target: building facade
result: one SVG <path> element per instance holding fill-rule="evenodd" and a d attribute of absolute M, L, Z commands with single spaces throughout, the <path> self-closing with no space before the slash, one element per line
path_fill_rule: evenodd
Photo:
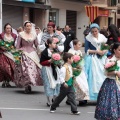
<path fill-rule="evenodd" d="M 119 29 L 120 27 L 120 0 L 91 0 L 91 4 L 92 6 L 96 6 L 103 11 L 107 11 L 108 14 L 105 16 L 104 13 L 98 16 L 94 21 L 95 22 L 96 22 L 100 25 L 101 29 L 103 26 L 107 26 L 111 24 L 115 24 Z"/>
<path fill-rule="evenodd" d="M 42 29 L 46 27 L 47 27 L 47 23 L 50 21 L 53 21 L 56 25 L 57 26 L 61 26 L 59 27 L 64 28 L 65 25 L 68 24 L 76 34 L 76 37 L 82 41 L 84 40 L 84 37 L 83 32 L 89 24 L 89 19 L 86 15 L 85 9 L 84 6 L 88 4 L 89 4 L 89 0 L 88 1 L 86 0 L 8 0 L 3 0 L 2 3 L 2 29 L 5 23 L 9 23 L 14 27 L 12 28 L 17 28 L 23 25 L 24 21 L 29 20 L 34 23 L 35 23 L 35 25 L 40 27 Z"/>

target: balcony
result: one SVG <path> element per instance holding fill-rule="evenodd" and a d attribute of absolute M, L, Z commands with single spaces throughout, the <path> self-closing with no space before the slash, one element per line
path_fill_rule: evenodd
<path fill-rule="evenodd" d="M 100 7 L 116 7 L 117 3 L 117 1 L 120 1 L 120 0 L 92 0 L 92 4 Z"/>
<path fill-rule="evenodd" d="M 117 7 L 120 7 L 120 0 L 117 0 Z"/>
<path fill-rule="evenodd" d="M 108 4 L 107 0 L 92 0 L 91 4 L 95 6 L 102 7 L 107 7 L 108 5 Z"/>
<path fill-rule="evenodd" d="M 81 3 L 90 4 L 90 0 L 63 0 L 66 1 L 73 2 L 77 2 Z"/>

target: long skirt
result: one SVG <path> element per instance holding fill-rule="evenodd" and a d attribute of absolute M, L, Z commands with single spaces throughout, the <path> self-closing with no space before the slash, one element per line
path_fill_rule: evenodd
<path fill-rule="evenodd" d="M 46 67 L 42 67 L 41 74 L 42 72 L 42 76 L 44 87 L 45 92 L 46 96 L 50 97 L 51 96 L 58 96 L 58 95 L 60 91 L 60 84 L 57 84 L 55 88 L 54 89 L 50 87 L 49 78 L 47 74 Z M 52 70 L 51 73 L 52 75 Z"/>
<path fill-rule="evenodd" d="M 89 100 L 89 91 L 87 79 L 85 73 L 83 69 L 81 73 L 78 77 L 77 75 L 75 82 L 74 80 L 74 85 L 76 96 L 76 100 Z"/>
<path fill-rule="evenodd" d="M 0 53 L 0 82 L 5 81 L 14 81 L 14 71 L 15 65 L 14 61 L 9 58 L 2 53 Z"/>
<path fill-rule="evenodd" d="M 89 89 L 90 100 L 97 100 L 97 97 L 100 89 L 103 83 L 106 78 L 105 73 L 104 75 L 105 71 L 104 68 L 106 57 L 107 56 L 102 56 L 104 57 L 100 58 L 96 55 L 88 55 L 87 57 L 86 55 L 85 62 L 85 71 L 87 75 L 87 77 Z"/>
<path fill-rule="evenodd" d="M 16 86 L 19 87 L 25 87 L 29 85 L 38 86 L 42 85 L 42 80 L 40 72 L 41 72 L 40 68 L 38 68 L 38 67 L 35 63 L 35 62 L 25 55 L 23 53 L 21 60 L 21 64 L 17 65 L 16 64 L 14 76 Z"/>
<path fill-rule="evenodd" d="M 97 104 L 95 112 L 95 118 L 98 120 L 120 120 L 120 89 L 119 91 L 118 87 L 116 83 L 116 80 L 107 78 L 104 82 L 99 92 L 98 98 L 97 100 Z"/>

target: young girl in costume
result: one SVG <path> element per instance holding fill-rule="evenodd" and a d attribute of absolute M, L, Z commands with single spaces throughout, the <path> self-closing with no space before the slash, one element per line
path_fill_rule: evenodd
<path fill-rule="evenodd" d="M 44 85 L 45 93 L 47 97 L 47 106 L 50 106 L 51 105 L 51 101 L 50 97 L 52 97 L 52 100 L 53 102 L 56 97 L 57 96 L 58 96 L 60 88 L 59 75 L 59 68 L 52 63 L 52 58 L 51 60 L 52 55 L 55 51 L 54 50 L 56 47 L 56 42 L 51 38 L 49 38 L 46 42 L 46 46 L 45 50 L 41 53 L 41 57 L 40 62 L 42 66 L 42 72 L 41 70 L 42 76 L 42 77 Z"/>
<path fill-rule="evenodd" d="M 76 90 L 76 99 L 80 101 L 79 104 L 80 105 L 86 104 L 87 102 L 88 99 L 89 101 L 89 91 L 87 79 L 86 75 L 84 71 L 84 61 L 82 57 L 82 52 L 80 50 L 81 44 L 79 40 L 75 40 L 74 39 L 73 44 L 74 49 L 70 49 L 68 52 L 73 54 L 74 55 L 79 55 L 81 58 L 82 59 L 80 63 L 79 62 L 79 67 L 81 67 L 81 73 L 77 76 L 76 77 L 76 85 L 79 87 L 75 88 Z M 69 100 L 68 101 L 69 103 Z M 84 101 L 81 101 L 82 100 Z"/>
<path fill-rule="evenodd" d="M 114 68 L 116 69 L 113 69 L 113 71 L 106 72 L 107 76 L 107 77 L 104 82 L 99 92 L 97 102 L 95 113 L 95 118 L 98 120 L 120 120 L 120 43 L 114 43 L 112 50 L 113 56 L 111 58 L 107 58 L 105 66 L 109 63 L 112 62 L 117 62 L 117 67 Z"/>

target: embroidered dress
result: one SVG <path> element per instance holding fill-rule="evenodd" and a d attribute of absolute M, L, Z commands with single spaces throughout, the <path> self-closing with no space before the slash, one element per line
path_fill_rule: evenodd
<path fill-rule="evenodd" d="M 97 98 L 97 103 L 95 113 L 95 118 L 98 120 L 120 120 L 120 82 L 118 79 L 117 81 L 115 75 L 111 76 L 108 76 L 105 80 L 99 92 L 98 99 Z M 116 58 L 114 55 L 112 58 L 107 60 L 109 62 L 111 60 L 116 60 Z M 120 61 L 117 61 L 117 64 L 119 68 L 118 72 L 119 70 L 120 72 Z"/>
<path fill-rule="evenodd" d="M 102 57 L 101 59 L 100 55 L 94 54 L 88 54 L 85 56 L 85 71 L 87 75 L 87 77 L 89 89 L 90 100 L 97 100 L 98 93 L 102 84 L 104 81 L 106 77 L 104 74 L 104 66 L 106 58 L 107 58 L 106 55 L 102 56 Z M 107 41 L 107 40 L 103 35 L 99 33 L 98 35 L 98 39 L 96 39 L 91 33 L 86 37 L 85 44 L 85 52 L 87 53 L 89 49 L 90 50 L 99 50 L 101 48 L 101 44 L 104 43 L 108 42 Z"/>
<path fill-rule="evenodd" d="M 21 87 L 25 87 L 29 85 L 37 86 L 42 85 L 42 81 L 40 72 L 41 70 L 40 71 L 41 66 L 39 62 L 39 58 L 36 52 L 35 46 L 36 48 L 38 45 L 37 37 L 31 33 L 31 37 L 32 36 L 30 39 L 26 39 L 25 37 L 25 33 L 24 31 L 20 33 L 18 37 L 16 48 L 20 50 L 22 50 L 22 54 L 21 63 L 20 65 L 16 65 L 14 79 L 15 77 L 15 82 L 16 86 Z"/>
<path fill-rule="evenodd" d="M 86 75 L 84 71 L 85 70 L 84 67 L 84 59 L 81 64 L 82 70 L 79 76 L 77 76 L 75 82 L 74 86 L 76 91 L 76 99 L 79 100 L 89 100 L 89 91 L 87 79 Z M 73 54 L 74 55 L 78 55 L 82 56 L 82 52 L 79 50 L 70 49 L 68 52 Z"/>
<path fill-rule="evenodd" d="M 58 95 L 60 91 L 60 80 L 59 82 L 60 69 L 57 67 L 55 67 L 48 62 L 49 58 L 50 60 L 51 58 L 52 53 L 51 53 L 50 49 L 46 48 L 41 54 L 41 57 L 40 62 L 42 66 L 42 68 L 41 72 L 44 85 L 44 88 L 46 96 L 50 97 L 51 96 L 58 96 Z"/>
<path fill-rule="evenodd" d="M 14 70 L 15 66 L 14 59 L 13 55 L 9 52 L 5 50 L 2 50 L 0 47 L 0 82 L 5 81 L 11 81 L 9 80 L 14 81 Z M 8 38 L 5 33 L 1 33 L 3 34 L 0 34 L 0 39 L 5 41 L 8 42 L 9 42 L 14 46 L 15 41 L 17 36 L 16 35 L 12 33 L 11 36 L 11 38 Z"/>

